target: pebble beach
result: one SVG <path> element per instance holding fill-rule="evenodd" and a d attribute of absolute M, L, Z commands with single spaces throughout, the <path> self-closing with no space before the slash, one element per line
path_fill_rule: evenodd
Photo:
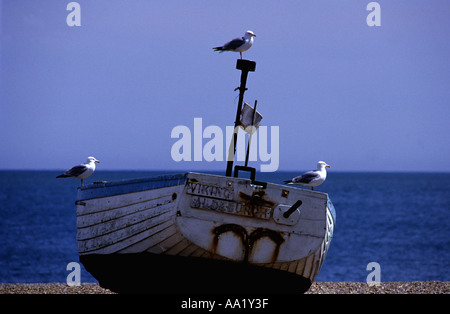
<path fill-rule="evenodd" d="M 418 281 L 416 282 L 383 282 L 376 286 L 370 286 L 366 283 L 358 282 L 314 282 L 306 294 L 450 294 L 450 282 L 436 281 Z M 79 286 L 71 287 L 64 283 L 0 283 L 0 294 L 115 294 L 111 290 L 105 289 L 94 283 L 84 283 Z"/>

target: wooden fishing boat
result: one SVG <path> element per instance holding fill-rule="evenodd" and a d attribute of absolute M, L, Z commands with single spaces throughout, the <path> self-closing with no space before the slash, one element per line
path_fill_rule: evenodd
<path fill-rule="evenodd" d="M 210 291 L 252 292 L 306 291 L 320 270 L 333 234 L 335 212 L 328 195 L 324 193 L 248 179 L 197 173 L 178 174 L 145 179 L 98 183 L 79 188 L 77 199 L 77 236 L 80 259 L 88 271 L 99 280 L 101 286 L 120 292 L 173 292 L 205 290 Z"/>
<path fill-rule="evenodd" d="M 168 175 L 150 178 L 108 182 L 98 182 L 79 188 L 76 201 L 77 213 L 77 238 L 80 260 L 88 271 L 98 280 L 101 286 L 119 292 L 139 293 L 152 292 L 225 292 L 229 293 L 282 292 L 303 292 L 307 290 L 317 275 L 324 261 L 333 233 L 336 216 L 334 208 L 327 194 L 320 192 L 256 180 L 255 169 L 247 166 L 235 166 L 233 177 L 231 173 L 232 162 L 228 162 L 226 176 L 190 172 L 177 175 Z M 244 171 L 250 171 L 250 178 L 238 177 Z M 241 76 L 241 95 L 246 90 Z"/>

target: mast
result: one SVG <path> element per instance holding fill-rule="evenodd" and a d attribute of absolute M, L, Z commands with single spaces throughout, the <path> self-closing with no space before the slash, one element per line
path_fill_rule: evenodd
<path fill-rule="evenodd" d="M 239 98 L 235 120 L 233 137 L 230 144 L 227 163 L 226 176 L 232 177 L 232 171 L 236 150 L 238 131 L 238 127 L 240 124 L 240 119 L 245 91 L 247 90 L 246 85 L 247 77 L 249 72 L 254 72 L 256 67 L 256 62 L 248 60 L 242 59 L 237 59 L 236 69 L 241 70 L 241 80 L 239 90 Z"/>

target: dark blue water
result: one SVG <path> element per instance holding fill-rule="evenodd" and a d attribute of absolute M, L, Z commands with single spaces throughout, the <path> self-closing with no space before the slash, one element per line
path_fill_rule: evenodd
<path fill-rule="evenodd" d="M 381 268 L 381 281 L 424 281 L 431 280 L 450 281 L 450 174 L 424 173 L 338 173 L 330 172 L 327 181 L 316 189 L 328 193 L 336 209 L 337 218 L 334 236 L 324 264 L 316 281 L 352 281 L 365 282 L 369 272 L 365 269 L 369 262 L 378 262 Z M 66 269 L 67 264 L 73 261 L 78 262 L 76 239 L 75 197 L 79 180 L 70 179 L 54 179 L 59 172 L 49 171 L 0 171 L 0 282 L 65 282 L 69 273 Z M 140 178 L 169 173 L 165 172 L 116 172 L 98 171 L 86 181 Z M 292 177 L 298 173 L 261 173 L 256 176 L 258 180 L 279 183 Z M 97 282 L 83 267 L 81 277 L 81 282 Z"/>

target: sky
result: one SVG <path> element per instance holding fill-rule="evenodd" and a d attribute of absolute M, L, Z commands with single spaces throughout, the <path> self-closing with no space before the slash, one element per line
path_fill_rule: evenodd
<path fill-rule="evenodd" d="M 240 72 L 235 66 L 240 54 L 233 52 L 217 53 L 211 49 L 252 30 L 257 36 L 251 49 L 244 53 L 244 59 L 256 61 L 256 71 L 249 73 L 245 101 L 252 105 L 257 99 L 258 111 L 264 116 L 260 124 L 268 129 L 267 143 L 263 143 L 259 131 L 257 157 L 264 157 L 260 151 L 266 144 L 277 171 L 310 170 L 321 160 L 327 161 L 333 171 L 450 171 L 450 60 L 450 2 L 446 0 L 378 0 L 380 26 L 368 26 L 368 0 L 305 0 L 259 1 L 141 0 L 78 0 L 80 26 L 68 26 L 67 17 L 75 11 L 66 8 L 70 0 L 1 0 L 0 5 L 0 93 L 0 169 L 65 170 L 94 156 L 101 161 L 98 170 L 225 170 L 225 161 L 206 161 L 200 151 L 200 161 L 194 161 L 194 147 L 205 147 L 213 139 L 221 139 L 219 132 L 208 138 L 200 132 L 213 125 L 223 131 L 223 151 L 228 147 L 225 137 L 226 126 L 233 126 L 236 113 Z M 186 134 L 171 136 L 180 125 L 191 132 L 191 160 L 174 161 L 173 146 L 189 140 Z M 264 160 L 249 162 L 258 169 Z M 194 127 L 194 121 L 201 121 L 203 125 Z"/>

